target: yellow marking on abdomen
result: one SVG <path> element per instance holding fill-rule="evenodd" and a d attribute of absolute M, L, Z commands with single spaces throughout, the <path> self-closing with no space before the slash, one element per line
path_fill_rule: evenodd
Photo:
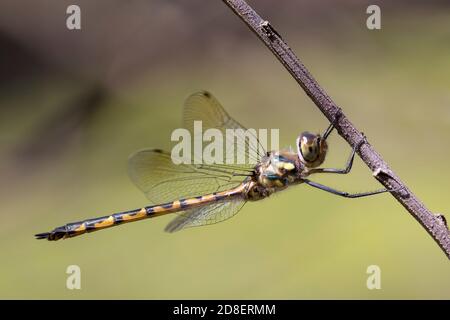
<path fill-rule="evenodd" d="M 86 232 L 86 223 L 82 223 L 79 227 L 74 230 L 75 232 L 80 233 L 84 233 L 85 230 Z"/>
<path fill-rule="evenodd" d="M 167 209 L 166 209 L 161 206 L 156 206 L 152 208 L 153 212 L 156 213 L 167 212 Z"/>
<path fill-rule="evenodd" d="M 185 203 L 187 206 L 197 204 L 201 202 L 201 200 L 196 198 L 189 198 L 191 199 L 187 199 L 186 198 Z"/>
<path fill-rule="evenodd" d="M 179 200 L 177 200 L 173 202 L 172 206 L 173 207 L 169 210 L 178 209 L 182 206 L 181 205 Z"/>
<path fill-rule="evenodd" d="M 109 216 L 108 218 L 98 223 L 95 223 L 94 226 L 96 228 L 102 228 L 109 227 L 113 225 L 114 225 L 114 218 L 113 216 Z"/>
<path fill-rule="evenodd" d="M 216 199 L 216 197 L 214 195 L 210 194 L 211 195 L 202 196 L 201 202 L 202 200 L 202 202 L 209 201 Z"/>
<path fill-rule="evenodd" d="M 127 221 L 138 220 L 143 218 L 146 217 L 146 212 L 145 208 L 140 209 L 137 213 L 136 213 L 132 215 L 128 214 L 124 214 L 122 217 L 123 222 L 124 221 Z"/>

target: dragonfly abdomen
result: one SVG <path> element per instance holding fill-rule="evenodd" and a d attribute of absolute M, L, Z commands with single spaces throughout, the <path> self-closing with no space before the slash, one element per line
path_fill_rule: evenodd
<path fill-rule="evenodd" d="M 70 223 L 60 227 L 55 228 L 52 232 L 37 234 L 36 239 L 46 239 L 51 241 L 55 241 L 64 238 L 74 237 L 86 233 L 100 230 L 121 224 L 127 222 L 135 221 L 150 217 L 145 207 L 138 209 L 96 218 L 89 219 L 82 221 Z"/>
<path fill-rule="evenodd" d="M 151 206 L 124 212 L 117 213 L 110 215 L 67 224 L 56 228 L 52 231 L 35 235 L 37 239 L 45 239 L 52 241 L 78 236 L 83 234 L 108 228 L 125 223 L 131 222 L 186 210 L 213 202 L 222 200 L 234 196 L 241 195 L 245 188 L 243 184 L 237 188 L 225 191 L 196 197 L 178 200 L 164 204 Z"/>

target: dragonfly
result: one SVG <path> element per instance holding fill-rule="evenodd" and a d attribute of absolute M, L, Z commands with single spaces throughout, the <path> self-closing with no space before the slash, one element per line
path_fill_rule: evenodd
<path fill-rule="evenodd" d="M 381 189 L 359 193 L 349 193 L 309 180 L 312 175 L 321 173 L 346 174 L 351 171 L 357 146 L 353 148 L 344 169 L 319 167 L 325 160 L 328 149 L 327 139 L 335 127 L 332 122 L 322 135 L 305 131 L 296 138 L 296 149 L 288 148 L 266 152 L 258 139 L 236 139 L 245 145 L 243 149 L 250 161 L 241 164 L 205 163 L 198 164 L 188 163 L 174 164 L 170 153 L 157 149 L 142 149 L 129 157 L 129 174 L 131 179 L 145 194 L 152 205 L 132 210 L 66 224 L 48 232 L 36 234 L 36 239 L 46 239 L 52 241 L 69 238 L 127 223 L 174 213 L 176 217 L 164 228 L 168 232 L 175 232 L 186 228 L 213 224 L 232 218 L 247 202 L 258 201 L 266 198 L 293 185 L 304 184 L 346 198 L 359 198 L 392 191 L 387 189 Z M 193 120 L 201 120 L 204 128 L 214 128 L 225 134 L 227 129 L 242 129 L 241 133 L 249 131 L 230 116 L 214 96 L 206 91 L 200 91 L 189 96 L 185 101 L 183 113 L 184 127 L 193 133 Z"/>

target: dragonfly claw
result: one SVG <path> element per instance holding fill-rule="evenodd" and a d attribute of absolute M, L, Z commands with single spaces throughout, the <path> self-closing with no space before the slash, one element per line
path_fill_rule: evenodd
<path fill-rule="evenodd" d="M 46 232 L 47 233 L 43 233 L 35 234 L 36 239 L 47 239 L 50 235 L 50 233 Z"/>
<path fill-rule="evenodd" d="M 40 240 L 42 239 L 46 239 L 50 241 L 55 241 L 60 239 L 66 237 L 67 233 L 66 228 L 64 227 L 59 227 L 50 232 L 40 233 L 35 235 L 36 239 Z"/>

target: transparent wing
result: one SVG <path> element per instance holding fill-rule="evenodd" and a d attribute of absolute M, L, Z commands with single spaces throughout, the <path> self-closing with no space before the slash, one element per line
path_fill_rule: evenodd
<path fill-rule="evenodd" d="M 155 204 L 159 204 L 172 201 L 183 198 L 193 197 L 230 189 L 235 187 L 241 183 L 247 176 L 251 175 L 252 170 L 236 167 L 229 165 L 197 165 L 183 164 L 177 165 L 173 163 L 170 154 L 159 150 L 146 149 L 137 152 L 130 157 L 129 162 L 129 174 L 131 179 L 146 195 L 149 200 Z"/>
<path fill-rule="evenodd" d="M 214 96 L 210 93 L 206 91 L 200 91 L 189 96 L 185 102 L 183 114 L 183 126 L 190 131 L 192 136 L 195 137 L 196 133 L 194 129 L 194 121 L 202 121 L 202 129 L 203 133 L 208 129 L 217 129 L 222 133 L 224 144 L 224 163 L 227 156 L 235 160 L 232 162 L 242 167 L 252 168 L 266 153 L 265 147 L 259 141 L 255 130 L 248 130 L 228 114 Z M 246 162 L 238 161 L 238 153 L 243 156 Z M 199 155 L 194 153 L 194 159 L 198 159 Z M 232 129 L 233 135 L 231 135 L 231 131 L 226 129 Z M 198 141 L 203 141 L 201 136 Z M 229 147 L 226 149 L 227 143 Z"/>
<path fill-rule="evenodd" d="M 256 133 L 248 130 L 230 117 L 217 100 L 208 92 L 203 91 L 190 95 L 184 104 L 183 119 L 184 127 L 190 131 L 195 139 L 194 121 L 201 121 L 203 133 L 208 129 L 216 129 L 220 131 L 224 139 L 224 147 L 229 146 L 224 151 L 225 158 L 233 152 L 236 164 L 184 164 L 174 165 L 169 154 L 158 150 L 147 149 L 137 152 L 130 157 L 129 164 L 129 173 L 132 180 L 154 204 L 172 201 L 177 199 L 197 196 L 228 189 L 235 187 L 251 174 L 256 163 L 258 163 L 265 154 L 265 149 L 258 140 Z M 243 153 L 245 161 L 238 164 L 237 155 Z M 227 129 L 234 129 L 234 137 L 227 133 Z M 194 153 L 193 161 L 200 156 Z M 203 141 L 202 136 L 199 141 Z"/>
<path fill-rule="evenodd" d="M 214 224 L 228 219 L 238 213 L 245 203 L 245 199 L 242 197 L 236 197 L 236 198 L 215 202 L 205 206 L 188 210 L 180 214 L 167 225 L 164 231 L 171 232 L 175 232 L 186 228 Z"/>

